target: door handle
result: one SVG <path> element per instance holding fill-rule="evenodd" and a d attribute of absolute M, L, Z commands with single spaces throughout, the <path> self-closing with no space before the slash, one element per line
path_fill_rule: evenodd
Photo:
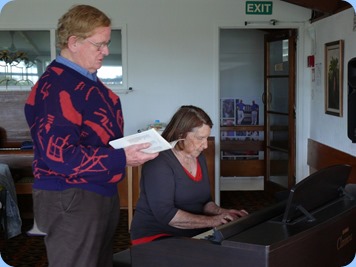
<path fill-rule="evenodd" d="M 266 95 L 265 91 L 262 95 L 262 101 L 265 106 L 267 102 L 268 103 L 271 103 L 272 99 L 272 94 L 270 92 L 267 94 L 267 98 Z"/>

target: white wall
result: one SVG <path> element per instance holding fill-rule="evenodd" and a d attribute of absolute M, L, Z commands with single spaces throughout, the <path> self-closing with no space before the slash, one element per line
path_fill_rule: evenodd
<path fill-rule="evenodd" d="M 347 136 L 347 96 L 348 92 L 347 81 L 347 64 L 350 59 L 356 57 L 356 31 L 353 30 L 354 22 L 354 9 L 350 8 L 333 16 L 314 23 L 311 26 L 315 32 L 316 40 L 316 48 L 315 61 L 320 67 L 321 78 L 311 83 L 312 89 L 310 92 L 311 100 L 311 108 L 310 121 L 311 125 L 310 138 L 324 144 L 345 152 L 352 155 L 356 156 L 356 147 Z M 324 55 L 325 57 L 324 47 L 325 43 L 336 41 L 344 40 L 344 66 L 343 83 L 343 117 L 338 117 L 325 114 L 325 79 L 324 70 L 325 66 Z"/>
<path fill-rule="evenodd" d="M 108 14 L 113 20 L 113 27 L 117 26 L 126 25 L 127 29 L 128 63 L 128 85 L 135 90 L 131 93 L 121 95 L 125 120 L 125 134 L 131 134 L 156 119 L 163 121 L 168 121 L 177 108 L 183 104 L 193 104 L 201 107 L 207 111 L 213 119 L 215 126 L 212 133 L 216 138 L 216 148 L 219 152 L 219 85 L 218 50 L 219 28 L 239 28 L 243 29 L 264 28 L 297 28 L 303 32 L 304 23 L 310 18 L 311 14 L 309 10 L 277 0 L 273 0 L 273 15 L 245 15 L 245 1 L 229 0 L 103 0 L 99 1 L 88 0 L 80 2 L 94 5 Z M 3 9 L 0 16 L 0 29 L 41 29 L 56 28 L 57 19 L 73 4 L 78 2 L 74 0 L 16 0 L 8 3 Z M 296 95 L 300 105 L 308 105 L 310 97 L 310 86 L 305 88 L 305 65 L 304 38 L 301 34 L 298 43 L 297 90 L 303 90 Z M 303 178 L 307 169 L 306 162 L 306 138 L 309 133 L 308 127 L 304 128 L 303 123 L 309 125 L 309 113 L 303 113 L 305 109 L 301 108 L 302 118 L 296 120 L 300 128 L 297 133 L 297 137 L 301 143 L 301 147 L 297 150 L 297 176 Z M 217 152 L 216 161 L 216 177 L 220 176 L 219 157 Z M 272 19 L 279 21 L 275 26 L 271 26 L 268 22 Z M 245 21 L 251 22 L 245 27 Z"/>

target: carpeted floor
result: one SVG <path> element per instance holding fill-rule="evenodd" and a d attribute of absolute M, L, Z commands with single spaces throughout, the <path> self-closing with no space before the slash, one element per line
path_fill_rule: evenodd
<path fill-rule="evenodd" d="M 33 223 L 33 219 L 22 219 L 22 234 L 7 240 L 0 240 L 0 246 L 1 256 L 4 262 L 13 267 L 43 267 L 48 266 L 43 236 L 29 236 L 25 233 L 32 228 Z M 115 253 L 125 249 L 130 245 L 130 238 L 128 230 L 128 221 L 127 210 L 121 210 L 120 215 L 120 222 L 117 228 L 113 253 Z"/>
<path fill-rule="evenodd" d="M 22 234 L 8 240 L 0 239 L 0 248 L 1 256 L 8 265 L 15 267 L 43 267 L 48 266 L 43 238 L 44 237 L 28 236 L 25 234 L 32 226 L 32 219 L 23 219 Z M 250 213 L 254 212 L 275 203 L 275 199 L 273 195 L 262 191 L 223 191 L 221 194 L 221 206 L 228 208 L 246 209 Z M 115 242 L 113 250 L 113 254 L 127 248 L 130 246 L 130 238 L 128 230 L 128 221 L 127 210 L 121 210 L 120 220 L 115 237 Z"/>

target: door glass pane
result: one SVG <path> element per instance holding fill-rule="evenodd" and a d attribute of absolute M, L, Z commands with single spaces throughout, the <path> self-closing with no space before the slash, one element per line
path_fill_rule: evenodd
<path fill-rule="evenodd" d="M 271 149 L 270 154 L 270 181 L 274 182 L 286 188 L 288 187 L 288 162 L 289 158 L 288 157 L 288 153 L 283 152 Z"/>
<path fill-rule="evenodd" d="M 279 114 L 269 114 L 269 138 L 268 142 L 270 159 L 270 178 L 269 180 L 280 185 L 284 187 L 288 187 L 288 164 L 289 156 L 288 146 L 289 142 L 288 123 L 288 116 Z"/>
<path fill-rule="evenodd" d="M 269 43 L 269 60 L 268 75 L 287 75 L 289 72 L 288 51 L 288 40 L 278 40 L 280 41 L 276 41 Z"/>
<path fill-rule="evenodd" d="M 286 77 L 283 77 L 279 78 L 272 78 L 268 79 L 269 102 L 268 106 L 270 111 L 288 113 L 289 94 L 289 79 Z"/>
<path fill-rule="evenodd" d="M 288 149 L 289 136 L 288 133 L 288 116 L 276 115 L 269 115 L 270 120 L 269 133 L 269 146 L 276 147 L 274 148 L 279 148 L 280 150 L 287 151 Z"/>

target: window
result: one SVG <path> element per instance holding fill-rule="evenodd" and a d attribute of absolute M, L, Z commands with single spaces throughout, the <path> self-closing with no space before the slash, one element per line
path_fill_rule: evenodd
<path fill-rule="evenodd" d="M 56 56 L 59 52 L 55 46 L 55 30 L 14 30 L 10 31 L 0 30 L 0 90 L 29 90 L 43 73 L 48 65 Z M 111 35 L 110 54 L 104 60 L 103 65 L 98 71 L 98 77 L 114 91 L 119 92 L 120 90 L 127 89 L 126 48 L 126 28 L 122 27 L 119 29 L 113 29 Z"/>
<path fill-rule="evenodd" d="M 123 69 L 122 64 L 123 66 L 122 45 L 122 30 L 112 30 L 111 35 L 110 54 L 105 58 L 103 62 L 103 66 L 98 70 L 98 77 L 106 84 L 111 88 L 113 86 L 118 87 L 123 85 Z"/>
<path fill-rule="evenodd" d="M 286 40 L 282 40 L 282 44 L 283 48 L 282 47 L 283 58 L 283 62 L 288 62 L 289 60 L 289 53 L 288 55 L 289 47 L 289 41 L 287 38 Z"/>
<path fill-rule="evenodd" d="M 0 85 L 1 89 L 5 88 L 5 90 L 11 89 L 12 90 L 17 90 L 23 88 L 21 87 L 29 88 L 36 82 L 51 60 L 50 49 L 50 31 L 20 31 L 0 31 Z"/>

